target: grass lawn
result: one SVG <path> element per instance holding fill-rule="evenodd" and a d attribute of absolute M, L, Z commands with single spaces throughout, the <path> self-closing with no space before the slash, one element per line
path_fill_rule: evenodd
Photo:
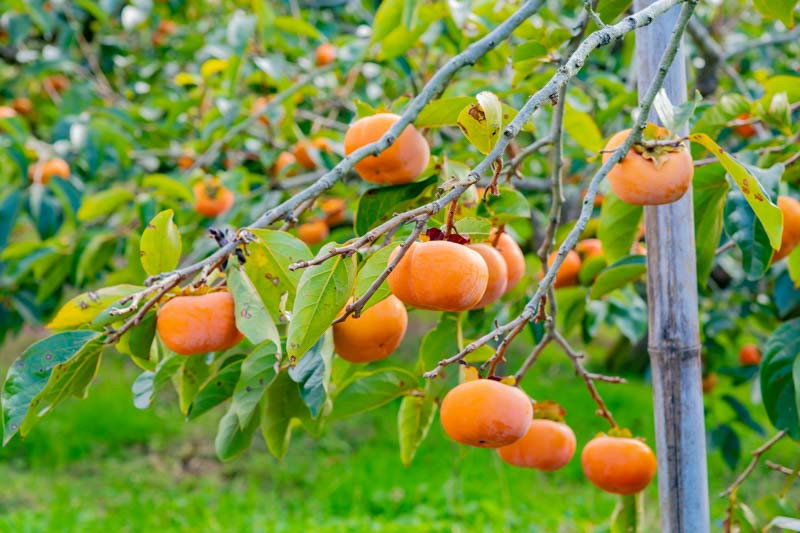
<path fill-rule="evenodd" d="M 37 426 L 23 443 L 16 438 L 0 455 L 0 531 L 115 531 L 520 531 L 551 532 L 604 531 L 617 498 L 597 490 L 584 479 L 577 456 L 564 470 L 549 474 L 506 466 L 493 451 L 458 446 L 446 439 L 437 421 L 410 468 L 403 467 L 399 460 L 396 424 L 397 402 L 330 427 L 322 438 L 316 441 L 296 430 L 288 456 L 280 463 L 270 456 L 258 435 L 251 450 L 224 465 L 213 457 L 213 436 L 220 410 L 192 424 L 184 424 L 170 391 L 162 396 L 157 408 L 143 411 L 133 408 L 130 387 L 137 370 L 114 356 L 106 358 L 89 400 L 68 400 Z M 604 426 L 584 388 L 555 353 L 547 353 L 526 383 L 529 394 L 538 399 L 555 399 L 567 408 L 567 420 L 576 430 L 579 448 Z M 626 386 L 599 385 L 618 421 L 653 444 L 650 387 L 636 378 Z M 782 511 L 768 494 L 780 491 L 784 478 L 760 467 L 740 492 L 761 519 L 778 514 L 798 515 L 799 489 L 792 490 Z M 709 459 L 714 528 L 719 531 L 726 501 L 715 496 L 735 477 L 716 452 Z M 655 481 L 646 491 L 646 531 L 658 531 Z M 796 444 L 785 442 L 771 457 L 790 466 L 796 464 Z M 745 429 L 742 452 L 747 453 L 763 439 Z M 716 410 L 728 408 L 714 403 L 722 389 L 706 399 Z M 733 392 L 747 396 L 746 385 Z M 3 372 L 11 355 L 5 350 Z"/>

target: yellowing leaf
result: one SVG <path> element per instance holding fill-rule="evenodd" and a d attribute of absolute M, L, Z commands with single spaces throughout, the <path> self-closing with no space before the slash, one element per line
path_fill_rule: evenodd
<path fill-rule="evenodd" d="M 102 288 L 96 291 L 90 291 L 75 297 L 65 304 L 46 327 L 50 329 L 61 329 L 76 328 L 90 323 L 100 312 L 113 303 L 143 289 L 143 287 L 125 284 Z"/>
<path fill-rule="evenodd" d="M 707 134 L 696 133 L 689 136 L 690 140 L 701 145 L 712 153 L 733 179 L 743 194 L 748 203 L 761 223 L 769 239 L 771 246 L 776 250 L 780 248 L 783 222 L 783 215 L 752 171 L 757 170 L 739 162 L 719 147 Z"/>
<path fill-rule="evenodd" d="M 488 154 L 494 146 L 502 128 L 502 107 L 499 100 L 493 93 L 483 92 L 476 95 L 477 102 L 465 106 L 458 115 L 457 124 L 469 141 L 482 153 Z"/>
<path fill-rule="evenodd" d="M 180 258 L 182 246 L 181 238 L 177 226 L 173 221 L 173 211 L 169 209 L 161 212 L 152 219 L 143 232 L 140 242 L 140 257 L 143 268 L 148 275 L 153 275 L 173 270 L 178 264 Z"/>
<path fill-rule="evenodd" d="M 180 86 L 197 85 L 199 82 L 198 78 L 193 74 L 186 72 L 180 72 L 175 76 L 174 81 L 176 84 Z"/>
<path fill-rule="evenodd" d="M 202 77 L 206 80 L 212 76 L 226 69 L 228 64 L 228 60 L 213 58 L 208 60 L 203 63 L 200 70 Z"/>

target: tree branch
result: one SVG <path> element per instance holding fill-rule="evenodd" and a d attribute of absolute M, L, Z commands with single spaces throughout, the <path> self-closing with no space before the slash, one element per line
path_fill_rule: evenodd
<path fill-rule="evenodd" d="M 752 452 L 752 458 L 750 462 L 742 472 L 726 490 L 720 494 L 720 497 L 734 496 L 737 489 L 745 480 L 755 468 L 761 456 L 784 437 L 788 434 L 786 430 L 781 430 L 775 435 L 758 448 Z"/>

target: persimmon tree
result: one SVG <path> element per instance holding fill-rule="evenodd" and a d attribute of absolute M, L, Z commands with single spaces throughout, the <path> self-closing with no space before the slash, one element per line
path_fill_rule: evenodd
<path fill-rule="evenodd" d="M 508 463 L 553 471 L 571 461 L 576 432 L 608 432 L 591 440 L 581 455 L 589 481 L 622 497 L 614 522 L 636 529 L 640 493 L 656 473 L 652 448 L 618 426 L 596 383 L 618 384 L 619 353 L 639 364 L 637 347 L 647 332 L 642 206 L 669 204 L 692 194 L 704 376 L 710 392 L 715 378 L 748 381 L 758 377 L 766 413 L 778 432 L 731 485 L 728 530 L 775 517 L 753 518 L 735 492 L 771 444 L 786 436 L 799 440 L 800 222 L 796 117 L 800 102 L 794 25 L 795 2 L 730 2 L 715 7 L 690 0 L 657 0 L 638 10 L 622 1 L 427 3 L 387 0 L 376 7 L 354 2 L 324 8 L 182 2 L 110 6 L 86 0 L 79 3 L 14 3 L 0 19 L 3 88 L 0 223 L 0 332 L 43 321 L 53 334 L 27 348 L 8 370 L 2 393 L 3 441 L 25 436 L 37 421 L 68 396 L 86 397 L 104 357 L 128 357 L 143 370 L 132 386 L 134 405 L 147 409 L 166 386 L 174 386 L 185 418 L 221 413 L 215 444 L 220 459 L 230 459 L 248 447 L 259 429 L 271 454 L 284 458 L 296 427 L 318 436 L 327 425 L 397 400 L 400 461 L 410 466 L 439 410 L 446 433 L 457 442 L 496 449 Z M 608 427 L 569 428 L 557 398 L 533 402 L 519 386 L 551 344 L 565 354 Z M 659 67 L 636 99 L 631 58 L 635 32 L 676 11 L 676 22 L 655 63 Z M 437 312 L 436 324 L 422 339 L 416 364 L 392 360 L 415 308 Z M 672 102 L 661 87 L 686 35 L 695 93 L 687 102 Z M 732 468 L 740 461 L 736 426 L 711 411 L 707 417 L 712 442 Z M 606 373 L 590 369 L 582 350 L 602 333 L 615 339 Z M 738 399 L 722 397 L 749 430 L 764 431 Z M 536 448 L 544 438 L 560 442 L 557 451 Z M 738 362 L 739 348 L 749 340 L 759 341 Z M 735 29 L 742 38 L 728 44 L 725 33 Z M 794 477 L 792 467 L 771 466 Z"/>

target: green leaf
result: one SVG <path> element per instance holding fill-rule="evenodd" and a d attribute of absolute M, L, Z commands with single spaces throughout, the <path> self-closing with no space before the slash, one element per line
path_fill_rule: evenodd
<path fill-rule="evenodd" d="M 288 372 L 291 379 L 299 384 L 301 397 L 308 408 L 312 418 L 316 418 L 320 413 L 330 410 L 330 402 L 328 398 L 328 392 L 330 383 L 332 359 L 334 350 L 332 333 L 327 332 L 309 351 L 294 367 L 290 367 Z"/>
<path fill-rule="evenodd" d="M 406 370 L 401 368 L 382 368 L 372 371 L 364 371 L 355 373 L 354 378 L 348 385 L 338 391 L 334 399 L 334 408 L 330 416 L 334 419 L 341 419 L 368 411 L 381 406 L 403 395 L 417 386 L 417 377 Z"/>
<path fill-rule="evenodd" d="M 612 514 L 610 528 L 610 533 L 636 533 L 642 530 L 644 522 L 644 506 L 642 492 L 636 494 L 619 496 L 619 500 Z"/>
<path fill-rule="evenodd" d="M 370 256 L 360 269 L 358 273 L 355 287 L 354 298 L 357 299 L 364 295 L 371 285 L 387 267 L 389 257 L 396 247 L 391 246 L 387 246 L 382 248 Z M 385 280 L 380 287 L 369 299 L 362 309 L 362 312 L 377 303 L 388 297 L 391 293 Z"/>
<path fill-rule="evenodd" d="M 152 188 L 162 195 L 167 197 L 189 202 L 194 202 L 194 197 L 192 191 L 183 183 L 164 174 L 152 174 L 144 177 L 142 184 L 144 188 Z"/>
<path fill-rule="evenodd" d="M 406 467 L 410 465 L 421 442 L 425 439 L 435 417 L 437 405 L 432 398 L 413 395 L 403 396 L 398 415 L 398 431 L 401 461 Z"/>
<path fill-rule="evenodd" d="M 455 313 L 443 313 L 435 328 L 427 332 L 421 340 L 416 371 L 420 374 L 433 369 L 440 360 L 444 357 L 457 353 L 460 350 L 457 343 L 459 314 Z"/>
<path fill-rule="evenodd" d="M 128 331 L 122 336 L 116 345 L 117 349 L 122 352 L 144 360 L 149 359 L 151 347 L 156 331 L 156 312 L 149 312 L 144 316 L 139 324 Z"/>
<path fill-rule="evenodd" d="M 289 376 L 287 372 L 280 372 L 267 389 L 265 396 L 261 427 L 262 434 L 269 450 L 276 458 L 281 459 L 285 456 L 291 437 L 291 424 L 294 419 L 305 421 L 309 420 L 309 412 L 300 395 L 298 385 Z"/>
<path fill-rule="evenodd" d="M 503 113 L 500 101 L 493 93 L 485 91 L 476 96 L 477 102 L 471 103 L 463 108 L 458 115 L 457 124 L 470 143 L 482 153 L 487 154 L 492 150 L 502 130 L 502 119 Z"/>
<path fill-rule="evenodd" d="M 437 178 L 433 176 L 425 180 L 402 185 L 387 186 L 368 189 L 359 199 L 355 214 L 354 227 L 357 235 L 363 235 L 373 227 L 390 218 L 394 213 L 402 210 L 403 206 L 422 195 L 426 190 L 437 182 Z"/>
<path fill-rule="evenodd" d="M 217 434 L 215 440 L 215 449 L 218 459 L 225 461 L 233 458 L 244 450 L 249 447 L 253 436 L 260 423 L 259 416 L 255 416 L 246 427 L 240 428 L 237 417 L 233 410 L 229 409 L 221 419 L 218 428 Z"/>
<path fill-rule="evenodd" d="M 159 361 L 155 371 L 145 371 L 137 377 L 132 386 L 133 398 L 134 406 L 139 409 L 146 409 L 151 405 L 155 394 L 167 384 L 175 373 L 179 370 L 183 362 L 184 357 L 173 354 Z"/>
<path fill-rule="evenodd" d="M 403 12 L 405 0 L 384 0 L 380 5 L 376 13 L 373 22 L 371 43 L 378 43 L 398 27 L 402 24 L 401 19 Z"/>
<path fill-rule="evenodd" d="M 624 286 L 637 280 L 646 273 L 647 268 L 645 257 L 640 255 L 633 255 L 622 259 L 612 264 L 602 271 L 597 277 L 590 291 L 590 297 L 593 299 L 598 299 L 614 290 Z"/>
<path fill-rule="evenodd" d="M 289 16 L 278 16 L 273 21 L 275 28 L 288 33 L 304 36 L 316 40 L 323 40 L 323 36 L 313 25 L 299 17 Z"/>
<path fill-rule="evenodd" d="M 87 292 L 73 298 L 63 306 L 49 324 L 47 328 L 56 330 L 80 327 L 92 324 L 92 326 L 97 327 L 93 322 L 102 312 L 121 299 L 131 295 L 145 288 L 134 285 L 123 284 L 104 288 L 94 291 Z M 98 324 L 101 326 L 106 324 Z"/>
<path fill-rule="evenodd" d="M 503 186 L 499 188 L 499 196 L 488 195 L 486 200 L 481 202 L 478 207 L 477 212 L 478 216 L 489 218 L 496 224 L 506 223 L 519 218 L 528 218 L 530 215 L 530 208 L 524 195 L 515 189 Z"/>
<path fill-rule="evenodd" d="M 794 12 L 799 0 L 754 0 L 754 6 L 765 18 L 777 18 L 788 28 L 794 27 Z"/>
<path fill-rule="evenodd" d="M 236 413 L 241 427 L 247 427 L 265 391 L 275 379 L 278 360 L 278 347 L 272 341 L 267 341 L 255 347 L 242 363 L 239 379 L 234 388 L 231 410 Z"/>
<path fill-rule="evenodd" d="M 99 333 L 91 331 L 65 331 L 53 335 L 31 345 L 9 368 L 0 398 L 2 403 L 3 442 L 4 446 L 18 430 L 23 438 L 38 418 L 46 413 L 65 395 L 69 393 L 82 394 L 94 374 L 86 376 L 87 368 L 96 368 L 101 346 Z"/>
<path fill-rule="evenodd" d="M 475 99 L 468 96 L 460 96 L 437 99 L 432 101 L 424 107 L 413 124 L 418 128 L 433 128 L 457 125 L 459 115 L 463 109 L 473 103 Z M 507 104 L 502 104 L 502 123 L 509 123 L 517 114 L 517 110 Z"/>
<path fill-rule="evenodd" d="M 625 203 L 615 194 L 609 190 L 605 197 L 602 205 L 598 230 L 598 236 L 602 243 L 604 255 L 610 264 L 629 255 L 637 236 L 643 214 L 643 207 Z"/>
<path fill-rule="evenodd" d="M 459 219 L 455 223 L 455 228 L 460 235 L 469 237 L 472 242 L 480 242 L 488 239 L 491 231 L 491 224 L 488 220 L 471 217 L 467 217 Z"/>
<path fill-rule="evenodd" d="M 250 230 L 257 237 L 256 241 L 248 245 L 249 256 L 244 266 L 245 272 L 257 290 L 263 302 L 275 321 L 281 318 L 280 304 L 281 299 L 285 293 L 289 303 L 294 301 L 298 284 L 304 271 L 298 270 L 292 271 L 287 267 L 296 261 L 311 259 L 312 255 L 306 244 L 288 233 L 274 230 Z"/>
<path fill-rule="evenodd" d="M 298 288 L 293 308 L 292 317 L 288 327 L 286 347 L 288 356 L 299 360 L 330 326 L 332 322 L 339 314 L 351 295 L 355 279 L 356 265 L 354 256 L 348 257 L 338 255 L 320 264 L 304 269 Z M 329 243 L 318 252 L 322 254 L 335 247 L 335 243 Z"/>
<path fill-rule="evenodd" d="M 726 233 L 742 251 L 742 267 L 749 280 L 757 280 L 764 274 L 769 267 L 773 255 L 773 251 L 763 227 L 758 221 L 753 211 L 740 191 L 736 189 L 730 191 L 725 205 L 724 226 Z"/>
<path fill-rule="evenodd" d="M 597 11 L 604 23 L 611 24 L 618 16 L 626 11 L 631 4 L 633 0 L 604 0 L 598 4 L 598 9 Z"/>
<path fill-rule="evenodd" d="M 779 430 L 787 430 L 792 438 L 796 440 L 800 439 L 800 425 L 798 399 L 799 390 L 796 386 L 798 358 L 800 357 L 800 317 L 780 325 L 767 341 L 761 366 L 760 381 L 764 404 L 768 417 L 775 428 Z"/>
<path fill-rule="evenodd" d="M 180 258 L 182 245 L 179 231 L 177 226 L 173 221 L 173 211 L 169 209 L 161 212 L 153 218 L 143 232 L 140 242 L 140 253 L 142 266 L 148 275 L 154 275 L 173 270 L 178 264 Z"/>
<path fill-rule="evenodd" d="M 197 392 L 208 377 L 210 372 L 205 356 L 192 356 L 188 357 L 184 357 L 178 373 L 179 384 L 178 388 L 179 406 L 182 414 L 187 415 Z"/>
<path fill-rule="evenodd" d="M 402 18 L 402 22 L 405 28 L 409 30 L 413 29 L 417 21 L 419 4 L 417 0 L 406 0 L 403 4 Z"/>
<path fill-rule="evenodd" d="M 787 256 L 788 273 L 793 283 L 796 288 L 800 288 L 800 246 L 796 246 L 791 253 Z"/>
<path fill-rule="evenodd" d="M 800 100 L 800 76 L 794 75 L 777 75 L 767 79 L 763 82 L 764 94 L 760 101 L 764 108 L 769 108 L 770 104 L 775 96 L 780 93 L 786 93 L 789 102 L 793 103 Z"/>
<path fill-rule="evenodd" d="M 187 415 L 187 420 L 192 420 L 196 418 L 222 403 L 233 395 L 234 388 L 240 376 L 243 356 L 232 356 L 224 361 L 221 367 L 214 375 L 210 376 L 198 391 L 193 400 Z"/>
<path fill-rule="evenodd" d="M 737 161 L 731 156 L 725 152 L 707 135 L 700 133 L 689 135 L 691 141 L 699 143 L 713 154 L 731 176 L 761 223 L 767 235 L 772 246 L 776 250 L 780 248 L 782 228 L 782 214 L 763 185 L 767 181 L 777 183 L 784 170 L 783 164 L 777 164 L 768 169 L 760 169 Z"/>
<path fill-rule="evenodd" d="M 235 311 L 235 320 L 237 328 L 252 344 L 259 344 L 267 340 L 271 340 L 275 346 L 280 347 L 280 337 L 276 326 L 270 314 L 267 310 L 258 292 L 242 266 L 235 257 L 229 261 L 226 278 L 228 287 L 234 299 Z"/>
<path fill-rule="evenodd" d="M 600 130 L 592 117 L 588 113 L 578 110 L 567 104 L 565 108 L 563 123 L 564 130 L 579 146 L 588 152 L 595 154 L 602 150 L 605 144 L 604 138 Z"/>
<path fill-rule="evenodd" d="M 134 199 L 134 194 L 130 191 L 122 187 L 117 186 L 94 194 L 89 196 L 84 199 L 77 213 L 78 220 L 83 221 L 91 220 L 97 217 L 112 214 L 125 204 Z"/>
<path fill-rule="evenodd" d="M 712 269 L 717 247 L 719 243 L 723 227 L 723 217 L 726 197 L 731 187 L 725 177 L 725 173 L 719 165 L 708 165 L 696 169 L 693 181 L 693 197 L 697 262 L 697 275 L 698 283 L 705 285 Z"/>

